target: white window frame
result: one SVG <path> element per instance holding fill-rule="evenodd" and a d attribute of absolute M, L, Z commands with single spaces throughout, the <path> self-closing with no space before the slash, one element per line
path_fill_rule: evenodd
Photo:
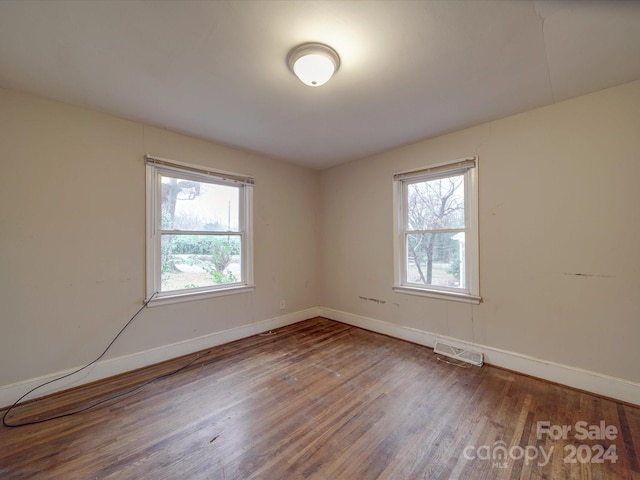
<path fill-rule="evenodd" d="M 248 176 L 209 168 L 147 155 L 146 160 L 146 290 L 147 298 L 154 297 L 148 305 L 153 306 L 215 297 L 227 295 L 254 291 L 253 276 L 253 217 L 252 213 L 253 203 L 253 179 Z M 228 234 L 241 235 L 241 282 L 180 290 L 161 292 L 161 207 L 162 195 L 161 178 L 162 174 L 177 175 L 197 181 L 233 186 L 239 188 L 239 229 Z"/>
<path fill-rule="evenodd" d="M 393 290 L 397 292 L 433 298 L 457 301 L 479 305 L 481 301 L 479 279 L 478 191 L 478 157 L 474 156 L 469 158 L 426 166 L 420 169 L 394 174 L 393 184 L 394 206 L 393 205 L 394 237 L 393 245 L 394 251 L 394 281 Z M 406 243 L 408 221 L 407 216 L 408 184 L 416 182 L 456 175 L 464 174 L 465 186 L 464 196 L 465 204 L 465 253 L 464 257 L 465 288 L 457 288 L 420 284 L 407 282 L 407 250 Z"/>

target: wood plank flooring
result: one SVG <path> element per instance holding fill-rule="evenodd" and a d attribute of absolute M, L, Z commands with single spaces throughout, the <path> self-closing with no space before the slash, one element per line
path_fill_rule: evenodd
<path fill-rule="evenodd" d="M 640 479 L 640 409 L 491 367 L 462 368 L 440 361 L 430 349 L 318 317 L 280 329 L 270 336 L 255 336 L 208 350 L 200 359 L 179 373 L 156 381 L 131 394 L 107 402 L 78 415 L 20 428 L 0 427 L 0 478 L 5 479 L 350 479 Z M 186 364 L 195 354 L 26 404 L 17 409 L 7 420 L 16 423 L 84 407 Z M 599 437 L 603 425 L 610 438 L 580 440 L 577 436 L 584 429 Z M 551 436 L 566 425 L 572 427 L 564 439 Z"/>

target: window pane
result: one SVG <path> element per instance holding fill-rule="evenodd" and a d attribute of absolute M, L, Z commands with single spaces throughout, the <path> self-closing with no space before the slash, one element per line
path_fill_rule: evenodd
<path fill-rule="evenodd" d="M 464 260 L 465 256 L 465 236 L 464 232 L 452 233 L 407 234 L 406 281 L 410 283 L 439 286 L 454 288 L 465 288 Z"/>
<path fill-rule="evenodd" d="M 161 176 L 162 186 L 162 229 L 169 230 L 229 231 L 239 231 L 239 223 L 240 187 L 214 184 L 166 176 Z"/>
<path fill-rule="evenodd" d="M 241 253 L 241 235 L 177 235 L 163 234 L 161 244 L 161 292 L 242 282 Z"/>
<path fill-rule="evenodd" d="M 465 228 L 464 201 L 464 174 L 449 177 L 414 183 L 408 183 L 407 188 L 407 230 L 430 230 L 460 228 Z"/>

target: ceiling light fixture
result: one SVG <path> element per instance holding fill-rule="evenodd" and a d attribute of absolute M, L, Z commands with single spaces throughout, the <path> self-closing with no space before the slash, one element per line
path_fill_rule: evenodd
<path fill-rule="evenodd" d="M 287 62 L 290 69 L 304 84 L 314 87 L 320 86 L 326 83 L 338 69 L 340 65 L 340 59 L 336 51 L 330 47 L 326 45 L 318 43 L 306 43 L 296 47 L 290 51 L 287 57 Z"/>

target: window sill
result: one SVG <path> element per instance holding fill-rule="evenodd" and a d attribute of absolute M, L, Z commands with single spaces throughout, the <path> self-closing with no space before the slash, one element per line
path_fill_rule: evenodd
<path fill-rule="evenodd" d="M 393 290 L 399 293 L 414 295 L 444 300 L 448 300 L 478 305 L 482 302 L 482 297 L 464 293 L 444 291 L 426 290 L 428 289 L 404 286 L 394 286 Z"/>
<path fill-rule="evenodd" d="M 147 306 L 152 307 L 184 302 L 200 300 L 229 295 L 253 292 L 255 288 L 253 285 L 250 286 L 244 285 L 201 292 L 182 292 L 173 294 L 167 293 L 154 297 Z"/>

